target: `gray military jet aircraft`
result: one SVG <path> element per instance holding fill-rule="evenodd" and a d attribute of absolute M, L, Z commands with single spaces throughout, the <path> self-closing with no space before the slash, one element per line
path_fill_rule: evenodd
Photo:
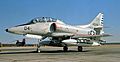
<path fill-rule="evenodd" d="M 110 36 L 110 35 L 104 33 L 103 28 L 103 14 L 101 13 L 99 13 L 91 23 L 86 25 L 75 25 L 77 26 L 68 25 L 62 22 L 61 20 L 49 17 L 38 17 L 33 19 L 29 22 L 28 23 L 15 26 L 8 29 L 6 29 L 6 32 L 22 35 L 26 36 L 27 37 L 35 38 L 39 39 L 39 42 L 37 48 L 37 52 L 40 52 L 40 46 L 44 45 L 53 46 L 59 46 L 63 47 L 64 52 L 65 51 L 68 51 L 68 46 L 78 46 L 78 51 L 82 51 L 84 49 L 81 47 L 86 46 L 97 46 L 101 44 L 99 43 L 101 39 L 101 37 Z M 47 38 L 50 40 L 46 41 L 42 41 L 45 39 Z"/>

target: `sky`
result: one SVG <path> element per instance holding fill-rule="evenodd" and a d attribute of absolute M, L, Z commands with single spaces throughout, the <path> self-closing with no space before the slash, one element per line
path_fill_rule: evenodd
<path fill-rule="evenodd" d="M 36 17 L 41 17 L 43 16 L 57 18 L 63 20 L 65 23 L 75 25 L 75 24 L 80 25 L 82 25 L 90 23 L 99 12 L 105 13 L 104 14 L 104 26 L 108 28 L 104 28 L 105 32 L 108 33 L 112 34 L 114 36 L 108 37 L 106 37 L 107 42 L 120 42 L 120 19 L 119 21 L 120 17 L 120 0 L 0 0 L 0 42 L 6 43 L 6 42 L 8 43 L 14 40 L 24 38 L 22 35 L 18 35 L 5 32 L 5 29 L 14 26 L 25 23 L 29 22 L 32 19 Z"/>

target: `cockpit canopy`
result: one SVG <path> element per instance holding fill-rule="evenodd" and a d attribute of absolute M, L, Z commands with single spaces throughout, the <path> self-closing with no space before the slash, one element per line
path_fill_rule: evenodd
<path fill-rule="evenodd" d="M 53 18 L 49 17 L 38 17 L 33 19 L 29 22 L 32 24 L 45 22 L 56 22 L 58 19 Z"/>
<path fill-rule="evenodd" d="M 31 21 L 25 24 L 17 25 L 18 26 L 28 25 L 32 24 L 41 23 L 48 22 L 52 22 L 61 21 L 61 20 L 49 17 L 38 17 L 31 20 Z"/>

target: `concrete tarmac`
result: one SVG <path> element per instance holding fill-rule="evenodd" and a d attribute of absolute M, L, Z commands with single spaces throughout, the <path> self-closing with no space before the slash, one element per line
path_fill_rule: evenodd
<path fill-rule="evenodd" d="M 120 45 L 102 45 L 104 46 L 92 47 L 84 47 L 84 51 L 82 52 L 77 52 L 77 47 L 69 47 L 69 51 L 68 52 L 64 52 L 62 51 L 62 47 L 41 47 L 41 53 L 36 53 L 33 51 L 37 48 L 35 47 L 2 47 L 1 49 L 2 51 L 0 53 L 0 62 L 120 62 Z"/>

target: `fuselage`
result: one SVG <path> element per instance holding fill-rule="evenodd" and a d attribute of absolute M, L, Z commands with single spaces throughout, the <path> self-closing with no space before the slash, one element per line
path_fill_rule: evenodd
<path fill-rule="evenodd" d="M 91 35 L 97 35 L 95 34 L 99 35 L 99 33 L 93 28 L 93 24 L 92 27 L 89 23 L 88 25 L 74 26 L 63 23 L 61 20 L 48 17 L 39 17 L 37 18 L 32 19 L 29 23 L 28 21 L 28 23 L 15 26 L 8 29 L 6 29 L 6 31 L 12 33 L 16 34 L 25 35 L 26 37 L 30 37 L 34 38 L 43 39 L 43 37 L 52 37 L 52 40 L 50 42 L 46 42 L 50 44 L 48 45 L 63 45 L 63 46 L 66 45 L 66 44 L 71 45 L 76 45 L 78 46 L 87 44 L 88 46 L 88 44 L 92 45 L 94 43 L 92 42 L 89 43 L 89 40 L 87 43 L 85 39 L 84 41 L 84 38 L 89 39 L 95 40 L 99 40 L 100 38 L 101 37 L 96 37 Z M 72 36 L 73 40 L 70 39 Z M 101 32 L 101 29 L 98 31 Z M 97 44 L 95 43 L 95 45 L 99 45 Z M 80 40 L 80 42 L 77 41 Z M 98 25 L 97 27 L 99 27 Z M 44 41 L 43 43 L 45 43 Z M 64 43 L 64 45 L 62 44 Z M 82 39 L 79 39 L 80 38 Z"/>
<path fill-rule="evenodd" d="M 69 33 L 80 35 L 93 35 L 97 32 L 93 29 L 87 28 L 83 28 L 70 25 L 69 25 L 62 23 L 61 22 L 61 21 L 56 19 L 56 21 L 51 21 L 39 22 L 41 21 L 34 23 L 36 22 L 32 23 L 24 24 L 16 26 L 13 27 L 6 30 L 6 31 L 17 34 L 23 34 L 21 35 L 28 34 L 32 34 L 39 35 L 43 36 L 54 32 L 55 33 L 59 32 L 60 34 L 60 32 Z"/>
<path fill-rule="evenodd" d="M 56 46 L 62 46 L 64 51 L 67 51 L 68 49 L 67 45 L 68 46 L 72 46 L 70 45 L 77 46 L 78 46 L 78 51 L 82 51 L 82 46 L 89 46 L 87 45 L 94 46 L 98 46 L 100 45 L 99 41 L 101 40 L 101 37 L 106 36 L 110 36 L 108 35 L 104 35 L 103 26 L 103 13 L 99 13 L 93 20 L 92 22 L 86 25 L 82 25 L 74 26 L 63 23 L 62 20 L 57 19 L 49 17 L 38 17 L 33 19 L 29 22 L 28 23 L 15 26 L 5 30 L 7 31 L 5 32 L 8 32 L 16 34 L 25 35 L 26 37 L 35 38 L 40 40 L 37 47 L 38 47 L 37 50 L 39 52 L 41 51 L 38 49 L 41 45 Z M 46 38 L 50 40 L 44 41 L 43 41 L 45 38 L 46 40 Z"/>

